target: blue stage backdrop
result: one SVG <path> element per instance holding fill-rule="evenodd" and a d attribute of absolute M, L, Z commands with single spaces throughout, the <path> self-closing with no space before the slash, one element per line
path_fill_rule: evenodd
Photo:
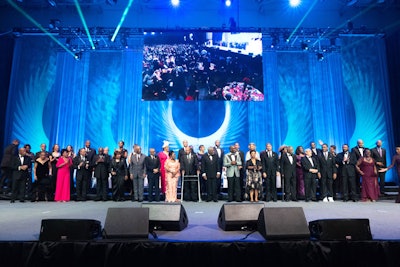
<path fill-rule="evenodd" d="M 350 147 L 356 146 L 356 139 L 363 139 L 367 147 L 373 147 L 379 138 L 388 150 L 389 163 L 394 152 L 384 39 L 373 36 L 341 36 L 342 47 L 340 52 L 326 53 L 323 61 L 319 61 L 314 52 L 292 51 L 274 51 L 265 45 L 262 53 L 265 101 L 255 102 L 212 101 L 141 101 L 142 82 L 143 38 L 140 34 L 131 41 L 130 48 L 122 51 L 84 51 L 80 60 L 76 60 L 69 54 L 59 49 L 55 43 L 46 37 L 24 36 L 16 40 L 5 129 L 5 145 L 13 138 L 19 138 L 22 144 L 30 143 L 33 151 L 38 151 L 41 143 L 46 143 L 50 147 L 57 142 L 62 148 L 70 144 L 77 150 L 84 145 L 85 140 L 89 139 L 95 148 L 109 146 L 112 153 L 119 140 L 124 140 L 130 153 L 134 144 L 138 143 L 146 154 L 151 146 L 160 151 L 164 139 L 168 140 L 174 150 L 178 149 L 185 138 L 197 150 L 198 145 L 212 146 L 218 138 L 226 151 L 231 144 L 239 142 L 243 150 L 247 150 L 248 142 L 255 142 L 258 150 L 264 149 L 267 142 L 271 142 L 276 151 L 281 144 L 308 147 L 310 142 L 321 140 L 329 144 L 336 144 L 340 153 L 342 144 L 348 143 Z M 397 182 L 397 177 L 390 172 L 386 180 Z"/>

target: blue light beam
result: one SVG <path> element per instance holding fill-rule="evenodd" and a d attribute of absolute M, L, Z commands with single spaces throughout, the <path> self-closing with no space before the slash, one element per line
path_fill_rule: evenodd
<path fill-rule="evenodd" d="M 114 42 L 123 23 L 132 5 L 133 1 L 134 0 L 129 0 L 129 2 L 124 11 L 121 17 L 120 21 L 117 26 L 111 39 L 112 42 Z"/>

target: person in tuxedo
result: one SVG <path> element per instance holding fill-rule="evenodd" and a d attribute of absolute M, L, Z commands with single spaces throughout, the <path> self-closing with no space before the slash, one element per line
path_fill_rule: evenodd
<path fill-rule="evenodd" d="M 142 202 L 144 199 L 144 179 L 146 174 L 145 161 L 146 155 L 141 152 L 141 147 L 135 143 L 134 147 L 134 151 L 131 155 L 129 159 L 129 172 L 133 187 L 132 201 L 137 201 Z"/>
<path fill-rule="evenodd" d="M 199 145 L 198 150 L 196 154 L 198 161 L 199 165 L 199 169 L 201 170 L 201 166 L 202 158 L 206 153 L 205 150 L 205 146 L 203 145 Z M 200 185 L 201 195 L 203 199 L 203 195 L 206 195 L 207 193 L 206 184 L 206 180 L 202 179 L 201 174 L 201 172 L 199 176 Z"/>
<path fill-rule="evenodd" d="M 335 159 L 335 164 L 337 171 L 336 179 L 334 179 L 333 184 L 333 194 L 334 200 L 339 197 L 341 193 L 342 183 L 341 175 L 339 175 L 338 170 L 339 165 L 338 165 L 336 161 L 337 151 L 336 152 L 337 148 L 336 145 L 332 144 L 329 148 L 329 151 L 334 159 Z"/>
<path fill-rule="evenodd" d="M 125 201 L 125 197 L 124 182 L 129 179 L 128 178 L 128 167 L 125 158 L 122 157 L 122 155 L 121 151 L 117 150 L 115 150 L 109 166 L 109 171 L 111 175 L 112 187 L 112 197 L 113 201 Z"/>
<path fill-rule="evenodd" d="M 357 161 L 355 153 L 351 153 L 349 150 L 348 144 L 343 144 L 342 148 L 342 152 L 338 153 L 336 157 L 336 162 L 338 165 L 338 172 L 341 177 L 342 181 L 342 195 L 343 201 L 346 202 L 350 199 L 354 202 L 357 202 L 359 198 L 359 195 L 356 190 L 356 171 L 355 166 Z"/>
<path fill-rule="evenodd" d="M 96 178 L 96 196 L 94 200 L 97 201 L 107 201 L 108 199 L 108 183 L 110 158 L 105 155 L 104 153 L 104 149 L 101 147 L 99 147 L 98 152 L 99 153 L 95 154 L 93 159 L 94 163 L 94 175 Z"/>
<path fill-rule="evenodd" d="M 89 162 L 89 166 L 88 171 L 89 169 L 90 175 L 87 184 L 87 189 L 86 189 L 88 193 L 95 193 L 95 188 L 92 188 L 92 184 L 91 179 L 94 169 L 94 162 L 93 160 L 96 153 L 96 149 L 91 147 L 91 142 L 90 140 L 86 140 L 85 143 L 84 148 L 86 152 L 86 157 Z"/>
<path fill-rule="evenodd" d="M 11 160 L 11 164 L 13 172 L 12 177 L 13 181 L 12 184 L 12 188 L 11 203 L 14 203 L 17 198 L 18 198 L 20 202 L 25 202 L 26 185 L 26 181 L 29 176 L 29 168 L 31 165 L 31 158 L 26 155 L 26 151 L 23 147 L 19 149 L 18 156 L 14 156 Z"/>
<path fill-rule="evenodd" d="M 356 160 L 356 163 L 359 159 L 359 158 L 363 157 L 364 151 L 366 149 L 364 146 L 364 142 L 362 139 L 358 139 L 357 141 L 357 145 L 356 146 L 352 148 L 350 152 L 355 156 Z M 361 184 L 362 176 L 357 173 L 356 172 L 356 177 L 355 181 L 356 185 L 356 192 L 359 196 L 360 195 L 361 189 Z"/>
<path fill-rule="evenodd" d="M 276 176 L 279 171 L 279 163 L 278 154 L 272 150 L 272 146 L 271 142 L 266 144 L 266 149 L 260 152 L 260 156 L 262 165 L 262 175 L 265 180 L 266 194 L 266 202 L 272 201 L 277 202 Z"/>
<path fill-rule="evenodd" d="M 241 193 L 242 199 L 246 199 L 246 168 L 241 168 L 240 171 L 240 181 Z M 239 156 L 243 164 L 245 162 L 245 156 L 244 151 L 240 150 L 240 145 L 237 141 L 234 145 L 236 150 L 237 155 Z M 263 196 L 260 196 L 260 200 L 261 198 Z"/>
<path fill-rule="evenodd" d="M 308 202 L 311 200 L 314 201 L 318 201 L 317 197 L 316 196 L 316 180 L 320 178 L 320 173 L 319 168 L 318 161 L 315 156 L 314 158 L 313 156 L 311 148 L 306 148 L 305 151 L 305 157 L 302 158 L 301 161 L 303 169 L 304 180 L 305 184 L 305 201 Z"/>
<path fill-rule="evenodd" d="M 321 154 L 322 150 L 318 148 L 317 149 L 316 143 L 312 141 L 311 143 L 310 141 L 310 148 L 312 152 L 312 156 L 316 158 L 318 161 L 318 156 Z"/>
<path fill-rule="evenodd" d="M 149 154 L 145 159 L 145 165 L 146 173 L 148 181 L 148 201 L 150 202 L 154 201 L 159 202 L 160 200 L 160 189 L 159 185 L 160 175 L 160 169 L 161 165 L 160 160 L 156 154 L 156 152 L 154 148 L 150 148 L 149 150 Z M 154 197 L 153 195 L 154 192 Z"/>
<path fill-rule="evenodd" d="M 374 160 L 376 165 L 379 182 L 380 192 L 380 194 L 384 195 L 385 182 L 385 178 L 386 172 L 381 172 L 378 170 L 385 169 L 387 165 L 386 149 L 382 147 L 382 142 L 383 141 L 379 140 L 376 143 L 376 147 L 371 149 L 371 155 Z"/>
<path fill-rule="evenodd" d="M 7 146 L 4 150 L 3 157 L 1 163 L 1 171 L 0 188 L 0 192 L 3 192 L 3 188 L 5 193 L 10 193 L 12 189 L 13 171 L 13 162 L 14 158 L 18 155 L 18 147 L 20 143 L 19 139 L 14 139 L 11 144 Z M 6 187 L 4 190 L 4 186 Z"/>
<path fill-rule="evenodd" d="M 182 158 L 186 156 L 186 150 L 189 146 L 188 142 L 187 140 L 183 140 L 182 143 L 183 147 L 179 149 L 178 154 L 178 159 L 181 164 L 182 162 Z"/>
<path fill-rule="evenodd" d="M 185 155 L 181 156 L 180 163 L 180 168 L 182 176 L 183 177 L 186 175 L 194 175 L 198 176 L 200 172 L 197 156 L 196 155 L 188 145 L 186 148 L 185 146 Z M 194 201 L 194 202 L 198 201 L 197 183 L 194 181 L 186 181 L 184 185 L 184 192 L 183 199 L 186 201 Z"/>
<path fill-rule="evenodd" d="M 218 170 L 222 175 L 223 167 L 225 170 L 224 163 L 224 159 L 225 153 L 222 147 L 221 146 L 220 140 L 216 140 L 214 144 L 214 155 L 218 157 L 218 161 L 219 165 L 218 165 L 220 169 Z M 217 187 L 217 193 L 220 197 L 221 193 L 221 186 L 222 188 L 221 181 L 221 176 L 216 179 Z"/>
<path fill-rule="evenodd" d="M 322 148 L 322 153 L 318 157 L 320 169 L 321 179 L 320 177 L 321 189 L 321 197 L 324 202 L 334 202 L 333 195 L 333 182 L 337 177 L 337 170 L 335 157 L 331 153 L 328 149 L 328 145 L 323 143 Z"/>
<path fill-rule="evenodd" d="M 228 202 L 232 202 L 235 197 L 236 202 L 241 202 L 240 177 L 240 170 L 242 167 L 242 163 L 240 157 L 236 154 L 236 150 L 234 146 L 232 144 L 230 147 L 230 152 L 225 155 L 224 157 L 223 164 L 225 168 L 226 166 L 226 173 L 228 181 Z"/>
<path fill-rule="evenodd" d="M 221 175 L 219 163 L 218 158 L 215 154 L 215 152 L 214 147 L 210 146 L 207 153 L 202 157 L 202 161 L 201 168 L 202 178 L 206 181 L 207 185 L 206 187 L 207 189 L 207 197 L 206 201 L 209 202 L 211 201 L 218 202 L 217 186 L 216 179 L 218 179 Z"/>
<path fill-rule="evenodd" d="M 89 157 L 88 159 L 85 148 L 81 148 L 78 155 L 74 157 L 73 162 L 74 169 L 76 170 L 76 201 L 85 201 L 87 200 L 88 184 L 91 177 L 91 173 Z"/>
<path fill-rule="evenodd" d="M 282 153 L 280 163 L 281 175 L 284 181 L 284 187 L 285 201 L 297 201 L 297 192 L 296 169 L 296 158 L 294 154 L 294 150 L 292 146 L 287 146 L 287 151 L 286 153 Z"/>

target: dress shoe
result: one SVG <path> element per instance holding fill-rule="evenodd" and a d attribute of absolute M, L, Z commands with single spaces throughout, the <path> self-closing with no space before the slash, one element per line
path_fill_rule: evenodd
<path fill-rule="evenodd" d="M 356 199 L 352 199 L 353 202 L 358 202 L 358 200 Z"/>
<path fill-rule="evenodd" d="M 342 202 L 348 202 L 348 199 L 346 198 L 342 200 L 344 201 Z"/>
<path fill-rule="evenodd" d="M 10 203 L 15 203 L 15 200 L 11 200 Z"/>
<path fill-rule="evenodd" d="M 330 202 L 334 202 L 334 201 L 333 197 L 328 197 L 328 201 Z"/>
<path fill-rule="evenodd" d="M 214 202 L 218 202 L 218 200 L 213 200 Z"/>
<path fill-rule="evenodd" d="M 18 202 L 24 203 L 25 201 L 26 200 L 21 200 Z"/>
<path fill-rule="evenodd" d="M 323 202 L 329 202 L 328 198 L 326 197 L 324 197 L 323 200 Z"/>
<path fill-rule="evenodd" d="M 318 202 L 318 199 L 314 198 L 311 200 L 314 202 Z"/>

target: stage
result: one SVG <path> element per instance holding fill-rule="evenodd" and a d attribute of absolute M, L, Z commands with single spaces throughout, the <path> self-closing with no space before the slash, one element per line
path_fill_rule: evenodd
<path fill-rule="evenodd" d="M 219 213 L 224 204 L 231 205 L 240 204 L 257 205 L 249 202 L 236 203 L 218 202 L 185 202 L 181 203 L 189 221 L 187 227 L 180 231 L 155 231 L 155 235 L 149 234 L 148 238 L 116 240 L 99 238 L 85 241 L 38 242 L 42 219 L 92 219 L 100 221 L 103 228 L 105 222 L 108 208 L 121 207 L 129 208 L 157 204 L 146 202 L 96 202 L 92 201 L 59 203 L 55 202 L 39 202 L 11 203 L 7 201 L 0 201 L 0 258 L 10 266 L 70 266 L 74 264 L 86 264 L 86 266 L 122 266 L 138 259 L 149 262 L 151 267 L 157 264 L 175 265 L 192 264 L 196 265 L 229 263 L 235 265 L 247 262 L 254 262 L 258 259 L 266 263 L 272 262 L 286 264 L 295 263 L 299 266 L 331 266 L 350 263 L 354 266 L 400 266 L 400 234 L 400 205 L 396 204 L 393 199 L 384 199 L 377 202 L 347 202 L 337 201 L 333 203 L 313 202 L 262 202 L 264 207 L 301 207 L 308 222 L 315 220 L 326 219 L 362 218 L 369 219 L 372 239 L 368 241 L 334 241 L 304 240 L 267 240 L 256 229 L 227 231 L 222 230 L 217 223 Z M 175 264 L 167 264 L 170 260 Z"/>

